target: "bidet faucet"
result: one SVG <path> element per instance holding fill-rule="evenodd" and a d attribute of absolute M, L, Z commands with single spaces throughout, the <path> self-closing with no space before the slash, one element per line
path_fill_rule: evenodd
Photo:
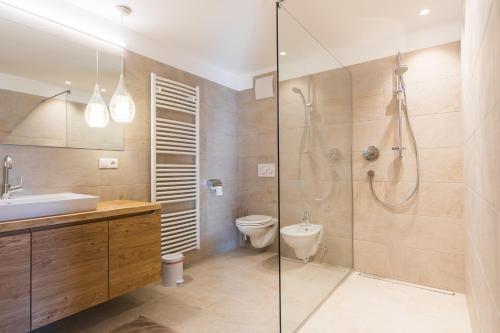
<path fill-rule="evenodd" d="M 306 226 L 310 226 L 311 225 L 311 221 L 309 211 L 305 211 L 303 216 L 302 221 Z"/>
<path fill-rule="evenodd" d="M 9 182 L 9 173 L 13 166 L 13 161 L 11 157 L 7 155 L 4 160 L 3 173 L 4 177 L 3 178 L 2 190 L 1 195 L 1 199 L 9 199 L 10 195 L 15 192 L 23 191 L 23 187 L 22 185 L 23 181 L 23 177 L 22 176 L 20 182 L 18 185 L 12 186 Z"/>

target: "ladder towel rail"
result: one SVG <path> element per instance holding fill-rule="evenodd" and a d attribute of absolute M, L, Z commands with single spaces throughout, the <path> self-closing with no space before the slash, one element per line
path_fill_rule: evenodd
<path fill-rule="evenodd" d="M 191 251 L 200 247 L 200 203 L 199 180 L 199 88 L 161 77 L 152 72 L 151 77 L 151 201 L 162 204 L 161 227 L 161 250 L 162 254 Z M 187 164 L 177 163 L 157 163 L 157 160 L 163 160 L 172 156 L 176 162 L 180 158 L 193 159 L 192 163 Z M 176 210 L 176 205 L 192 205 L 188 202 L 193 202 L 192 209 Z M 167 109 L 168 113 L 163 114 L 163 110 Z M 171 115 L 169 119 L 165 114 Z M 176 114 L 180 116 L 173 119 Z M 193 120 L 189 121 L 190 116 Z"/>

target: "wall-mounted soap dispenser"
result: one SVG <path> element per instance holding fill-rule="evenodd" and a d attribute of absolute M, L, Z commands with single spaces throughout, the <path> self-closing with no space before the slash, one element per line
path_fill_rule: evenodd
<path fill-rule="evenodd" d="M 214 191 L 217 196 L 222 196 L 223 194 L 223 190 L 222 183 L 220 179 L 210 179 L 208 180 L 207 181 L 207 186 L 213 191 Z"/>

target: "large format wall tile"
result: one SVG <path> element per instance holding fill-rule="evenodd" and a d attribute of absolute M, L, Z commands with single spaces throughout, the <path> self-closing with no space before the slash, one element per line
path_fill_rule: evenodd
<path fill-rule="evenodd" d="M 368 170 L 373 170 L 378 181 L 392 181 L 396 180 L 405 181 L 416 181 L 416 167 L 415 158 L 412 153 L 408 152 L 403 159 L 399 159 L 396 152 L 392 151 L 381 151 L 379 159 L 376 163 L 372 163 L 364 159 L 361 152 L 353 152 L 353 180 L 365 180 Z M 463 147 L 454 147 L 452 148 L 441 148 L 419 149 L 419 154 L 420 176 L 423 182 L 463 182 Z"/>
<path fill-rule="evenodd" d="M 249 89 L 237 93 L 238 152 L 238 183 L 239 183 L 237 216 L 244 216 L 254 214 L 278 217 L 278 162 L 277 150 L 278 146 L 277 135 L 277 122 L 276 101 L 275 97 L 256 100 L 254 89 Z M 276 177 L 258 177 L 258 164 L 267 164 L 274 163 L 276 168 Z M 248 241 L 244 242 L 241 237 L 240 245 L 250 246 Z M 274 74 L 266 74 L 265 76 Z"/>
<path fill-rule="evenodd" d="M 393 203 L 403 201 L 414 189 L 417 173 L 416 162 L 407 127 L 403 124 L 403 144 L 406 148 L 403 160 L 391 149 L 398 144 L 397 119 L 397 104 L 392 91 L 395 84 L 394 70 L 396 65 L 396 56 L 352 66 L 354 95 L 353 106 L 354 111 L 353 140 L 354 235 L 355 243 L 354 260 L 356 269 L 369 273 L 450 290 L 465 291 L 465 276 L 463 271 L 464 243 L 463 127 L 460 109 L 460 43 L 451 43 L 402 55 L 402 63 L 410 67 L 405 77 L 407 85 L 408 111 L 415 134 L 420 160 L 420 186 L 417 196 L 405 205 L 397 209 L 387 208 L 377 202 L 371 193 L 367 172 L 372 169 L 375 173 L 374 190 L 382 200 Z M 362 150 L 369 145 L 376 145 L 380 150 L 380 158 L 373 163 L 363 159 Z"/>
<path fill-rule="evenodd" d="M 500 153 L 498 142 L 500 142 L 500 47 L 498 40 L 500 29 L 500 5 L 498 1 L 486 0 L 475 1 L 466 0 L 463 31 L 462 74 L 464 123 L 465 133 L 464 164 L 465 191 L 466 267 L 467 296 L 474 332 L 500 332 Z"/>
<path fill-rule="evenodd" d="M 323 226 L 324 237 L 320 249 L 314 257 L 314 261 L 348 267 L 352 267 L 352 179 L 351 168 L 352 134 L 352 82 L 350 73 L 343 68 L 280 82 L 280 117 L 279 121 L 280 175 L 280 218 L 282 226 L 300 223 L 305 213 L 309 213 L 312 222 Z M 293 87 L 300 88 L 312 106 L 305 108 L 299 95 L 291 91 Z M 294 258 L 293 250 L 282 242 L 282 255 Z M 332 151 L 336 152 L 336 157 L 332 157 Z"/>
<path fill-rule="evenodd" d="M 191 85 L 200 86 L 201 98 L 200 102 L 201 136 L 201 175 L 216 178 L 222 178 L 226 187 L 224 198 L 214 198 L 212 193 L 205 193 L 205 184 L 201 184 L 201 250 L 188 253 L 188 260 L 200 259 L 217 252 L 234 248 L 237 244 L 237 236 L 233 222 L 236 215 L 238 166 L 237 113 L 237 93 L 230 89 L 169 66 L 127 51 L 125 58 L 127 85 L 136 105 L 136 116 L 133 122 L 124 126 L 124 151 L 91 150 L 58 148 L 0 145 L 0 157 L 7 154 L 13 155 L 14 161 L 13 179 L 24 175 L 25 194 L 38 193 L 73 192 L 97 195 L 103 200 L 125 199 L 136 200 L 150 200 L 150 75 L 152 71 L 159 75 Z M 101 157 L 115 157 L 119 159 L 119 168 L 115 170 L 99 170 L 97 161 Z M 215 212 L 219 215 L 211 215 Z"/>

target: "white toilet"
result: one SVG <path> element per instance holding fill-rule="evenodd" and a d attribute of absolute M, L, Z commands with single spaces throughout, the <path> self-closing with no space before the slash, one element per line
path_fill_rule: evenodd
<path fill-rule="evenodd" d="M 315 255 L 323 238 L 323 226 L 316 224 L 296 224 L 281 228 L 280 232 L 286 244 L 293 248 L 297 258 L 303 260 L 306 264 L 311 257 Z"/>
<path fill-rule="evenodd" d="M 243 217 L 237 218 L 235 223 L 239 231 L 247 237 L 247 235 L 250 239 L 251 245 L 256 248 L 263 248 L 271 245 L 274 241 L 277 231 L 278 224 L 278 220 L 270 216 L 262 215 L 250 215 Z"/>

